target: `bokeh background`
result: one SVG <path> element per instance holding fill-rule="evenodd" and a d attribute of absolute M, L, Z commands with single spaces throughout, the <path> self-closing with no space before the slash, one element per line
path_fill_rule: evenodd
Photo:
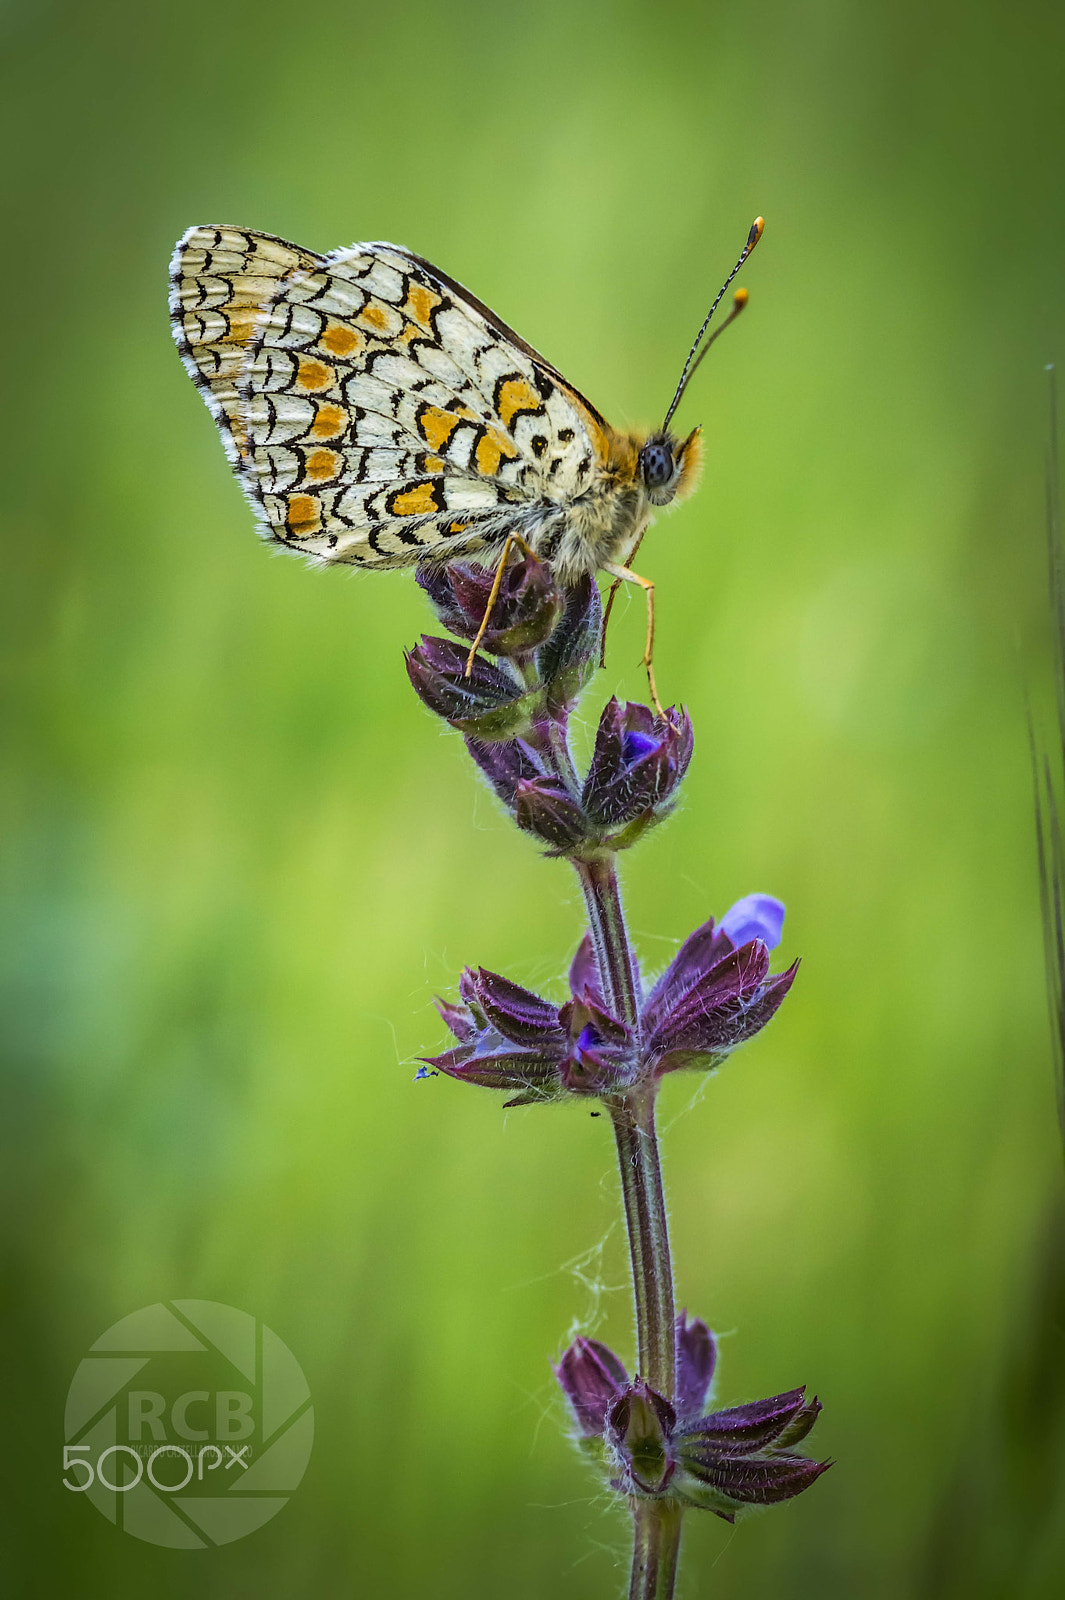
<path fill-rule="evenodd" d="M 208 416 L 169 343 L 165 275 L 173 241 L 191 222 L 243 222 L 321 248 L 391 237 L 465 280 L 619 423 L 659 419 L 693 333 L 757 211 L 768 229 L 747 272 L 751 309 L 702 369 L 681 418 L 707 427 L 704 489 L 648 540 L 642 565 L 660 586 L 659 685 L 691 708 L 698 746 L 681 813 L 625 862 L 629 910 L 645 962 L 660 965 L 690 927 L 755 888 L 788 901 L 784 956 L 803 955 L 801 978 L 776 1024 L 700 1093 L 689 1079 L 667 1086 L 665 1148 L 680 1298 L 723 1331 L 722 1404 L 808 1382 L 826 1401 L 815 1442 L 839 1464 L 807 1497 L 731 1530 L 715 1518 L 688 1518 L 684 1596 L 1044 1597 L 1058 1594 L 1065 1557 L 1065 1218 L 1045 1008 L 1024 702 L 1043 697 L 1045 364 L 1065 352 L 1061 7 L 1024 0 L 967 3 L 441 4 L 6 0 L 0 15 L 4 180 L 3 486 L 5 1221 L 8 1257 L 5 1593 L 611 1597 L 622 1587 L 627 1534 L 566 1440 L 548 1362 L 576 1326 L 631 1351 L 630 1311 L 608 1128 L 579 1109 L 502 1112 L 497 1098 L 412 1072 L 444 1036 L 430 1002 L 473 960 L 539 986 L 557 983 L 581 929 L 573 883 L 512 830 L 406 685 L 401 656 L 428 616 L 410 578 L 316 573 L 260 547 Z M 234 1546 L 193 1555 L 137 1544 L 59 1486 L 63 1398 L 76 1365 L 101 1330 L 142 1304 L 184 1296 L 223 1300 L 265 1318 L 302 1361 L 317 1405 L 317 1447 L 303 1487 L 279 1518 Z M 626 609 L 584 719 L 615 689 L 642 698 L 640 598 Z"/>

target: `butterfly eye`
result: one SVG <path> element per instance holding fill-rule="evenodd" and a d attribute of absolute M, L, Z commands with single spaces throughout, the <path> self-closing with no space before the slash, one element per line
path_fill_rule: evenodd
<path fill-rule="evenodd" d="M 666 444 L 659 440 L 652 440 L 643 447 L 640 458 L 642 474 L 645 485 L 651 491 L 660 490 L 669 485 L 675 474 L 675 467 L 672 452 Z"/>

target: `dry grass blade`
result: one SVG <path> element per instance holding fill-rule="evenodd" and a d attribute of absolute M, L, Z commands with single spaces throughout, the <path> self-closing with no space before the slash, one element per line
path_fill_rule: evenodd
<path fill-rule="evenodd" d="M 1053 674 L 1057 736 L 1051 745 L 1051 753 L 1041 751 L 1030 716 L 1029 727 L 1033 772 L 1038 861 L 1045 954 L 1059 1120 L 1065 1141 L 1065 838 L 1062 831 L 1063 799 L 1065 792 L 1065 552 L 1062 540 L 1059 461 L 1057 447 L 1057 414 L 1055 373 L 1049 369 L 1050 426 L 1046 467 L 1046 529 Z"/>

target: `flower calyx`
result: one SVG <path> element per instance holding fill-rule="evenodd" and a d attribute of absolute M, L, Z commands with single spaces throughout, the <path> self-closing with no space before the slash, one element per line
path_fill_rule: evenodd
<path fill-rule="evenodd" d="M 451 1049 L 425 1060 L 428 1066 L 462 1081 L 509 1092 L 508 1107 L 573 1096 L 612 1097 L 670 1071 L 695 1068 L 714 1070 L 726 1055 L 766 1026 L 789 990 L 799 964 L 769 976 L 769 942 L 778 943 L 785 911 L 780 901 L 758 894 L 737 903 L 718 924 L 709 918 L 683 945 L 666 971 L 648 991 L 636 976 L 640 997 L 638 1021 L 634 1028 L 612 1014 L 603 996 L 590 936 L 583 938 L 569 971 L 570 998 L 561 1006 L 484 967 L 466 969 L 459 984 L 460 1003 L 437 1001 L 441 1016 L 457 1041 Z"/>
<path fill-rule="evenodd" d="M 683 1312 L 676 1319 L 676 1396 L 668 1400 L 639 1378 L 630 1380 L 621 1360 L 601 1342 L 580 1337 L 565 1351 L 554 1371 L 575 1420 L 580 1443 L 612 1471 L 611 1486 L 620 1493 L 636 1498 L 669 1498 L 713 1512 L 731 1523 L 746 1509 L 790 1499 L 807 1488 L 831 1465 L 799 1454 L 793 1448 L 807 1436 L 822 1408 L 817 1398 L 807 1402 L 803 1387 L 759 1401 L 705 1413 L 716 1362 L 716 1340 L 706 1323 Z"/>
<path fill-rule="evenodd" d="M 619 702 L 612 697 L 601 715 L 592 759 L 582 792 L 582 805 L 589 819 L 600 829 L 604 847 L 616 850 L 630 845 L 650 826 L 664 819 L 674 807 L 679 786 L 690 763 L 694 745 L 693 730 L 686 711 L 671 708 L 659 717 L 644 704 Z"/>
<path fill-rule="evenodd" d="M 692 755 L 694 740 L 687 712 L 673 708 L 659 715 L 644 705 L 611 699 L 600 717 L 594 752 L 585 779 L 577 777 L 568 746 L 568 718 L 574 702 L 596 668 L 601 643 L 602 613 L 598 590 L 590 577 L 565 590 L 557 586 L 548 564 L 529 556 L 506 566 L 493 601 L 494 573 L 467 563 L 419 569 L 418 580 L 454 639 L 425 635 L 405 656 L 411 685 L 427 707 L 465 735 L 469 752 L 520 828 L 546 845 L 546 854 L 591 860 L 627 847 L 670 813 Z M 487 614 L 488 624 L 471 659 L 470 649 Z"/>
<path fill-rule="evenodd" d="M 567 591 L 557 586 L 548 566 L 530 555 L 504 568 L 498 593 L 489 610 L 494 573 L 467 563 L 420 568 L 416 577 L 445 625 L 459 640 L 426 635 L 405 657 L 411 685 L 427 707 L 470 738 L 486 741 L 509 740 L 533 733 L 535 726 L 552 717 L 563 719 L 595 669 L 601 629 L 601 609 L 598 592 L 590 577 Z M 488 625 L 470 662 L 470 648 L 487 614 Z"/>
<path fill-rule="evenodd" d="M 583 783 L 575 776 L 568 754 L 560 757 L 560 742 L 565 740 L 565 726 L 546 719 L 521 736 L 505 741 L 467 738 L 468 750 L 519 826 L 548 846 L 547 854 L 593 861 L 631 846 L 649 829 L 670 815 L 693 751 L 694 739 L 688 713 L 671 707 L 661 717 L 644 705 L 610 700 L 601 715 L 592 761 Z"/>
<path fill-rule="evenodd" d="M 597 990 L 584 990 L 559 1007 L 506 978 L 483 968 L 467 968 L 460 981 L 460 1005 L 437 1001 L 441 1016 L 457 1040 L 455 1047 L 435 1057 L 424 1058 L 428 1066 L 461 1081 L 509 1091 L 508 1107 L 572 1096 L 600 1096 L 621 1091 L 633 1081 L 636 1063 L 633 1034 L 625 1025 L 609 1015 Z"/>

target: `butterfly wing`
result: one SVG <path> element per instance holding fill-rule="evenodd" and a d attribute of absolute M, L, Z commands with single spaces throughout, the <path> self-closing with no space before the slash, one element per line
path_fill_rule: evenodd
<path fill-rule="evenodd" d="M 237 381 L 246 362 L 246 353 L 260 308 L 272 298 L 283 280 L 311 268 L 322 258 L 273 236 L 227 226 L 199 226 L 189 229 L 175 248 L 170 271 L 170 308 L 172 328 L 181 358 L 218 424 L 226 451 L 234 467 L 239 467 L 246 454 L 246 436 L 238 400 Z"/>
<path fill-rule="evenodd" d="M 212 387 L 213 410 L 237 442 L 234 462 L 267 536 L 322 562 L 392 567 L 489 550 L 516 531 L 533 543 L 564 516 L 566 503 L 585 488 L 605 456 L 609 425 L 539 355 L 461 286 L 400 247 L 376 242 L 279 268 L 267 293 L 248 313 L 249 334 L 240 349 L 239 375 L 222 400 Z M 205 358 L 193 343 L 193 362 L 214 361 L 222 344 L 228 385 L 233 360 L 223 332 Z"/>

